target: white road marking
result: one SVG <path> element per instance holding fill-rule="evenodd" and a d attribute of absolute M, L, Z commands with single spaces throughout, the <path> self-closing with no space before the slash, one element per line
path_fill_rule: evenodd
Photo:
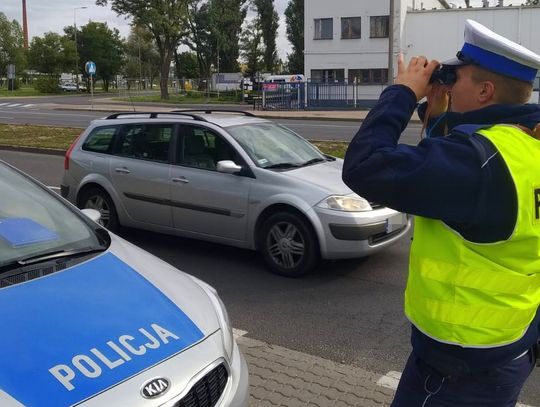
<path fill-rule="evenodd" d="M 248 332 L 246 331 L 241 330 L 233 328 L 233 334 L 235 338 L 235 339 L 239 337 L 245 336 Z"/>
<path fill-rule="evenodd" d="M 402 373 L 401 372 L 393 371 L 389 371 L 386 375 L 382 376 L 377 382 L 377 385 L 388 388 L 394 390 L 396 390 L 398 386 L 400 378 Z"/>
<path fill-rule="evenodd" d="M 5 107 L 14 107 L 22 105 L 19 103 L 15 103 L 17 104 L 10 104 Z"/>
<path fill-rule="evenodd" d="M 379 377 L 381 378 L 377 381 L 377 385 L 391 389 L 395 391 L 397 389 L 402 373 L 395 371 L 389 371 L 386 375 Z M 518 402 L 515 407 L 532 407 L 534 406 L 523 404 Z"/>
<path fill-rule="evenodd" d="M 9 104 L 6 102 L 2 103 L 0 103 L 0 106 L 3 106 Z"/>
<path fill-rule="evenodd" d="M 22 105 L 21 107 L 25 107 L 25 108 L 34 106 L 34 104 L 24 104 L 26 105 Z"/>

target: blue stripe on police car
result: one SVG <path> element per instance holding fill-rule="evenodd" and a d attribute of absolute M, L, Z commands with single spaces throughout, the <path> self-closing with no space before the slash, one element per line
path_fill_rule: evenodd
<path fill-rule="evenodd" d="M 189 347 L 203 338 L 203 333 L 176 305 L 145 279 L 111 253 L 107 253 L 92 260 L 61 272 L 0 291 L 0 316 L 6 328 L 0 338 L 0 355 L 2 362 L 0 373 L 0 388 L 25 405 L 71 405 L 86 399 Z"/>

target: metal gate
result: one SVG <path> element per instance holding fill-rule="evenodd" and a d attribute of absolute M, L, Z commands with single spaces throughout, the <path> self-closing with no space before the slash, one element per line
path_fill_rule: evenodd
<path fill-rule="evenodd" d="M 305 107 L 305 95 L 306 83 L 302 82 L 286 83 L 267 82 L 262 85 L 262 100 L 261 102 L 263 110 L 303 110 Z"/>
<path fill-rule="evenodd" d="M 363 109 L 372 107 L 376 102 L 380 94 L 387 85 L 382 83 L 379 87 L 370 86 L 370 87 L 363 86 L 356 83 L 348 83 L 345 81 L 336 83 L 314 82 L 300 82 L 286 83 L 266 82 L 262 84 L 262 91 L 260 96 L 254 98 L 254 107 L 264 110 L 293 110 L 316 109 Z"/>

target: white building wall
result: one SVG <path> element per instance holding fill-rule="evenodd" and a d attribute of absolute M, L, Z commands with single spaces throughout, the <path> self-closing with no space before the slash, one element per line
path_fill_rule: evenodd
<path fill-rule="evenodd" d="M 416 55 L 425 55 L 431 59 L 445 60 L 454 57 L 463 44 L 464 23 L 466 19 L 473 19 L 502 35 L 540 54 L 540 6 L 519 6 L 462 8 L 442 9 L 439 0 L 394 0 L 394 77 L 397 71 L 396 58 L 400 51 L 404 53 L 406 59 Z M 349 69 L 388 68 L 388 38 L 369 38 L 370 24 L 369 16 L 389 15 L 389 1 L 379 0 L 336 0 L 332 2 L 320 0 L 305 0 L 305 77 L 311 78 L 311 69 L 345 69 L 344 75 L 347 79 Z M 341 39 L 341 17 L 361 17 L 361 39 Z M 333 17 L 333 40 L 314 40 L 314 19 Z M 360 86 L 360 99 L 377 99 L 385 85 Z M 539 96 L 535 93 L 531 101 L 537 101 Z"/>
<path fill-rule="evenodd" d="M 386 66 L 386 58 L 385 51 L 388 47 L 388 38 L 369 39 L 369 16 L 389 15 L 388 2 L 379 1 L 339 0 L 333 2 L 314 0 L 306 0 L 305 7 L 305 74 L 309 79 L 312 69 L 343 69 L 348 67 L 352 68 L 381 68 Z M 361 39 L 341 39 L 341 17 L 361 17 Z M 314 20 L 321 18 L 333 18 L 333 40 L 315 40 L 315 25 Z"/>
<path fill-rule="evenodd" d="M 443 60 L 453 58 L 463 45 L 465 19 L 472 19 L 484 25 L 495 32 L 540 54 L 540 7 L 498 7 L 425 11 L 411 11 L 407 13 L 404 34 L 401 41 L 401 48 L 405 56 L 424 55 L 431 59 Z M 437 27 L 436 29 L 427 27 Z"/>
<path fill-rule="evenodd" d="M 348 69 L 363 69 L 388 68 L 388 38 L 370 38 L 370 16 L 389 16 L 390 1 L 378 0 L 336 0 L 332 2 L 320 0 L 305 0 L 305 76 L 311 79 L 311 70 L 316 69 L 345 69 L 345 78 L 348 78 Z M 399 49 L 406 12 L 408 10 L 421 7 L 428 8 L 441 7 L 440 0 L 394 0 L 394 49 Z M 341 17 L 361 17 L 361 39 L 341 39 Z M 314 19 L 333 18 L 333 39 L 315 40 L 315 26 Z"/>

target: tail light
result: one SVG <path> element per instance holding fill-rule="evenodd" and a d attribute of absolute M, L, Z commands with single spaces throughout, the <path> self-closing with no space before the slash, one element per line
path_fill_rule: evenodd
<path fill-rule="evenodd" d="M 69 170 L 69 166 L 70 158 L 71 153 L 82 134 L 82 132 L 73 142 L 70 146 L 66 152 L 65 157 L 64 164 L 64 168 L 65 170 Z"/>

